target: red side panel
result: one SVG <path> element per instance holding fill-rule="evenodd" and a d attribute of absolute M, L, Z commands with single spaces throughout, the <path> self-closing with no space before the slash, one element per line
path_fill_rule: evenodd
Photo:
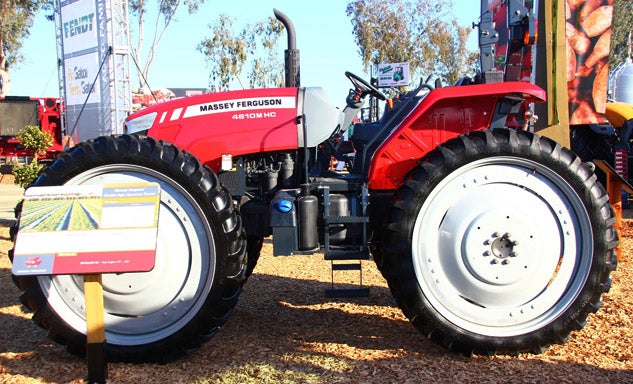
<path fill-rule="evenodd" d="M 461 134 L 489 128 L 498 101 L 506 96 L 519 96 L 534 102 L 541 102 L 545 100 L 545 91 L 530 83 L 518 82 L 499 83 L 440 88 L 432 91 L 421 103 L 391 134 L 373 156 L 368 177 L 370 190 L 393 190 L 401 185 L 407 172 L 414 167 L 419 159 L 440 144 Z"/>
<path fill-rule="evenodd" d="M 52 135 L 54 140 L 52 145 L 47 151 L 46 157 L 53 158 L 63 150 L 62 142 L 63 140 L 62 133 L 61 120 L 62 104 L 58 98 L 39 98 L 40 104 L 38 108 L 40 119 L 41 129 L 46 132 L 48 132 Z"/>
<path fill-rule="evenodd" d="M 273 88 L 271 89 L 254 89 L 199 95 L 159 104 L 140 111 L 137 115 L 142 115 L 157 112 L 154 122 L 148 133 L 149 136 L 171 142 L 192 153 L 204 163 L 217 171 L 220 166 L 222 153 L 237 156 L 246 154 L 298 149 L 297 110 L 297 88 Z"/>
<path fill-rule="evenodd" d="M 6 157 L 19 156 L 32 156 L 33 154 L 25 148 L 15 136 L 27 125 L 38 125 L 42 131 L 50 133 L 54 140 L 42 158 L 54 158 L 62 149 L 61 109 L 62 105 L 58 98 L 44 98 L 20 96 L 8 96 L 6 97 L 0 97 L 0 156 Z"/>

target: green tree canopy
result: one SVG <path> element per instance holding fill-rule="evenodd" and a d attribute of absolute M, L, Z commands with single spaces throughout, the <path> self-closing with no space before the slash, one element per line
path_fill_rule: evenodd
<path fill-rule="evenodd" d="M 44 155 L 49 147 L 53 144 L 54 138 L 50 132 L 42 131 L 38 125 L 28 125 L 20 130 L 16 136 L 25 148 L 33 153 L 33 158 L 32 162 L 14 167 L 13 172 L 15 176 L 15 183 L 25 188 L 35 180 L 44 166 L 37 161 L 39 157 Z"/>
<path fill-rule="evenodd" d="M 198 46 L 198 50 L 205 56 L 210 69 L 210 87 L 212 91 L 229 89 L 233 81 L 237 80 L 242 88 L 246 88 L 241 78 L 246 64 L 249 68 L 247 76 L 250 88 L 261 87 L 282 87 L 284 82 L 284 70 L 280 60 L 281 54 L 278 47 L 278 41 L 284 29 L 283 25 L 274 18 L 270 17 L 264 22 L 246 25 L 240 32 L 236 32 L 233 27 L 233 20 L 226 15 L 220 15 L 216 22 L 210 25 L 212 36 L 202 40 Z"/>
<path fill-rule="evenodd" d="M 347 13 L 351 18 L 356 41 L 366 70 L 373 64 L 396 62 L 408 62 L 412 76 L 434 76 L 442 78 L 451 85 L 468 72 L 477 58 L 476 53 L 466 50 L 466 42 L 472 29 L 459 26 L 453 16 L 453 1 L 425 0 L 393 0 L 388 2 L 377 0 L 353 0 L 347 4 Z"/>
<path fill-rule="evenodd" d="M 20 53 L 24 39 L 29 35 L 29 30 L 32 25 L 35 14 L 42 8 L 50 8 L 51 0 L 0 0 L 0 97 L 9 93 L 9 71 L 11 67 L 24 59 Z"/>
<path fill-rule="evenodd" d="M 612 70 L 615 66 L 631 56 L 629 34 L 633 32 L 633 0 L 615 0 L 613 15 L 618 15 L 613 17 L 612 25 L 611 48 L 609 60 L 610 67 Z"/>

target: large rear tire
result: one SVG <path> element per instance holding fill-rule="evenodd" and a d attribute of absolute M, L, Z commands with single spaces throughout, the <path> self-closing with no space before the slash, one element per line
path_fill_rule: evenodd
<path fill-rule="evenodd" d="M 125 183 L 143 181 L 160 183 L 161 191 L 156 262 L 153 270 L 146 273 L 103 274 L 107 352 L 109 360 L 167 362 L 190 352 L 212 336 L 228 318 L 237 302 L 245 276 L 246 267 L 245 252 L 246 243 L 239 215 L 228 192 L 220 186 L 214 172 L 200 164 L 196 158 L 172 145 L 148 137 L 125 136 L 101 137 L 78 145 L 55 161 L 36 181 L 33 186 Z M 16 283 L 24 292 L 21 299 L 33 312 L 33 320 L 49 331 L 49 337 L 67 346 L 72 353 L 82 355 L 86 347 L 83 281 L 81 276 L 61 275 L 60 276 L 16 277 Z"/>
<path fill-rule="evenodd" d="M 589 313 L 599 309 L 602 294 L 610 289 L 610 273 L 616 266 L 617 232 L 613 226 L 615 219 L 605 191 L 591 171 L 574 154 L 548 139 L 523 131 L 499 129 L 474 132 L 449 141 L 425 156 L 408 175 L 404 184 L 395 194 L 393 207 L 389 214 L 384 246 L 382 271 L 397 302 L 414 326 L 425 335 L 448 349 L 467 354 L 476 353 L 491 354 L 500 353 L 541 352 L 551 344 L 565 342 L 571 331 L 583 328 Z"/>

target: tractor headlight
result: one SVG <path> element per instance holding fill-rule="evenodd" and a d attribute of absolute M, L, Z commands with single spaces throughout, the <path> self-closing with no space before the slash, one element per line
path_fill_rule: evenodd
<path fill-rule="evenodd" d="M 157 115 L 157 112 L 153 112 L 137 117 L 139 118 L 134 118 L 130 119 L 125 122 L 125 127 L 124 131 L 128 134 L 141 133 L 145 133 L 153 124 Z"/>

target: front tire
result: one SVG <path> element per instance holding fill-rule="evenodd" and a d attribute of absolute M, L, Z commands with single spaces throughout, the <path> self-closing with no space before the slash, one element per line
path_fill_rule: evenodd
<path fill-rule="evenodd" d="M 615 219 L 605 191 L 591 171 L 572 153 L 548 139 L 523 131 L 499 129 L 474 132 L 449 141 L 428 154 L 408 175 L 404 184 L 395 194 L 393 207 L 389 215 L 385 240 L 382 271 L 397 302 L 416 328 L 431 339 L 449 349 L 466 354 L 477 353 L 491 354 L 500 353 L 541 352 L 551 344 L 564 342 L 572 330 L 583 328 L 589 313 L 599 309 L 602 294 L 610 289 L 610 273 L 616 265 L 617 232 L 613 226 Z"/>
<path fill-rule="evenodd" d="M 219 185 L 217 178 L 210 169 L 201 165 L 196 158 L 172 145 L 148 137 L 124 136 L 102 137 L 79 144 L 56 160 L 36 181 L 32 186 L 104 184 L 139 182 L 156 182 L 160 184 L 161 192 L 156 260 L 154 270 L 144 273 L 103 274 L 107 353 L 110 360 L 166 362 L 190 352 L 212 336 L 228 318 L 237 302 L 245 276 L 245 241 L 240 218 L 227 191 Z M 72 353 L 82 355 L 86 347 L 83 281 L 82 276 L 60 275 L 56 276 L 25 276 L 16 278 L 16 283 L 24 292 L 21 299 L 34 313 L 33 320 L 49 331 L 49 337 L 67 346 Z"/>

